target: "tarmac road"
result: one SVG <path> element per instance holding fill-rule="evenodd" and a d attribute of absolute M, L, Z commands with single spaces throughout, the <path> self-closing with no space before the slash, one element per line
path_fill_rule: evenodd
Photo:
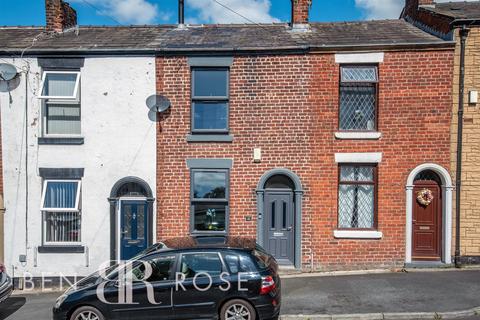
<path fill-rule="evenodd" d="M 305 277 L 282 279 L 282 314 L 340 314 L 390 312 L 429 312 L 460 311 L 480 306 L 480 271 L 442 271 L 434 272 L 393 273 L 339 276 Z M 12 297 L 0 304 L 0 320 L 51 320 L 51 310 L 56 299 L 61 293 L 25 294 L 16 292 Z M 480 320 L 480 316 L 463 318 L 467 320 Z"/>

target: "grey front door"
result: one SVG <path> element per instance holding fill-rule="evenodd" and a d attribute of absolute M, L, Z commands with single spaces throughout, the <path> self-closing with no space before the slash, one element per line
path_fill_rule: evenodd
<path fill-rule="evenodd" d="M 294 211 L 293 192 L 289 190 L 285 191 L 273 191 L 267 190 L 265 193 L 264 206 L 265 204 L 264 215 L 264 228 L 265 234 L 264 245 L 266 250 L 276 258 L 280 265 L 294 265 L 294 240 L 295 236 L 294 215 Z"/>

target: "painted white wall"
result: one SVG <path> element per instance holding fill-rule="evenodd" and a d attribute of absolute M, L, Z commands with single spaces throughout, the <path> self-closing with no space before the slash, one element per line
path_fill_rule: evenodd
<path fill-rule="evenodd" d="M 147 97 L 155 93 L 155 57 L 87 57 L 81 72 L 81 117 L 82 135 L 85 139 L 84 145 L 63 146 L 55 145 L 37 145 L 37 137 L 41 135 L 41 101 L 36 98 L 39 89 L 41 72 L 35 59 L 4 59 L 20 67 L 29 62 L 30 70 L 28 77 L 28 183 L 29 187 L 28 204 L 28 222 L 26 227 L 25 189 L 25 72 L 21 75 L 18 86 L 11 89 L 11 100 L 5 86 L 0 86 L 0 97 L 5 208 L 5 261 L 9 273 L 17 275 L 28 272 L 35 276 L 64 274 L 85 276 L 110 257 L 110 208 L 107 199 L 114 183 L 125 176 L 136 176 L 146 181 L 154 193 L 156 188 L 156 124 L 149 117 L 149 111 L 145 103 Z M 36 254 L 36 247 L 42 245 L 42 218 L 40 210 L 42 180 L 38 173 L 40 167 L 61 168 L 85 168 L 85 173 L 82 182 L 82 244 L 88 248 L 88 254 Z M 27 264 L 18 263 L 21 254 L 27 254 Z M 28 243 L 26 243 L 26 231 L 28 227 Z"/>

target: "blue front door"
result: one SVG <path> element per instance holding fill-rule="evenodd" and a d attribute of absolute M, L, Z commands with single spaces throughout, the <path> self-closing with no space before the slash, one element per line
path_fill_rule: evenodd
<path fill-rule="evenodd" d="M 120 232 L 120 260 L 128 260 L 147 248 L 148 243 L 148 228 L 147 205 L 147 201 L 127 201 L 123 200 L 121 203 Z"/>

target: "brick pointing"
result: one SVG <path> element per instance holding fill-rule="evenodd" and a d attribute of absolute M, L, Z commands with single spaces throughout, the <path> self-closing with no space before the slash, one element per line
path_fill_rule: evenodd
<path fill-rule="evenodd" d="M 339 67 L 332 54 L 261 56 L 236 56 L 231 71 L 230 129 L 235 138 L 232 143 L 186 143 L 190 128 L 190 72 L 185 57 L 157 57 L 157 92 L 167 96 L 173 104 L 169 112 L 159 117 L 157 125 L 157 185 L 158 239 L 189 234 L 189 205 L 190 179 L 185 158 L 232 158 L 229 234 L 256 237 L 256 201 L 255 190 L 260 177 L 268 170 L 278 167 L 292 169 L 300 178 L 304 188 L 302 234 L 302 260 L 304 268 L 323 270 L 397 266 L 403 264 L 405 256 L 405 182 L 410 171 L 422 163 L 433 162 L 445 167 L 449 164 L 453 51 L 447 51 L 391 52 L 385 53 L 385 62 L 380 65 L 379 127 L 384 137 L 377 141 L 355 141 L 335 140 L 334 133 L 337 128 Z M 380 240 L 350 240 L 334 239 L 333 232 L 337 224 L 337 183 L 338 167 L 334 160 L 335 152 L 383 152 L 383 162 L 379 165 L 378 228 L 385 236 Z M 253 148 L 262 148 L 262 163 L 253 163 Z"/>

